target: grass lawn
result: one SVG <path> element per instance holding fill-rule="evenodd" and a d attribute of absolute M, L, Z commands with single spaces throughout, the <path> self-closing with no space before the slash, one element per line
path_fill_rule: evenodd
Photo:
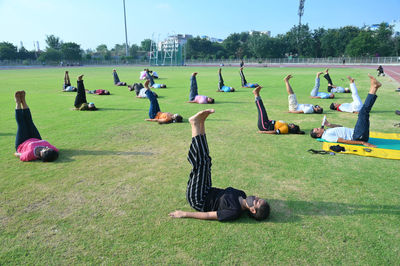
<path fill-rule="evenodd" d="M 86 95 L 100 110 L 96 112 L 72 111 L 75 93 L 60 92 L 65 69 L 0 70 L 0 79 L 0 264 L 289 264 L 398 264 L 400 255 L 400 161 L 348 155 L 310 155 L 308 149 L 321 149 L 322 144 L 310 138 L 308 132 L 321 124 L 322 115 L 288 114 L 287 95 L 283 81 L 284 74 L 293 73 L 292 86 L 300 103 L 321 104 L 330 122 L 353 127 L 357 118 L 354 114 L 329 111 L 330 100 L 310 99 L 309 94 L 314 84 L 315 73 L 324 69 L 308 68 L 245 68 L 247 82 L 256 82 L 264 86 L 261 94 L 270 119 L 299 123 L 306 135 L 269 135 L 257 133 L 257 112 L 251 89 L 240 88 L 238 68 L 223 68 L 224 84 L 237 88 L 237 93 L 216 93 L 218 79 L 217 68 L 185 67 L 154 68 L 161 78 L 155 82 L 167 84 L 168 89 L 157 89 L 161 110 L 182 114 L 185 123 L 164 125 L 143 121 L 148 115 L 149 100 L 136 98 L 126 87 L 114 87 L 111 67 L 69 68 L 72 82 L 83 72 L 86 89 L 110 89 L 112 96 Z M 167 214 L 177 209 L 191 211 L 184 195 L 190 166 L 186 158 L 191 139 L 191 129 L 186 119 L 198 111 L 210 107 L 217 111 L 206 122 L 207 137 L 213 162 L 213 186 L 221 187 L 231 186 L 267 199 L 272 208 L 270 220 L 258 222 L 244 215 L 241 219 L 226 223 L 188 219 L 171 219 Z M 13 156 L 16 129 L 14 91 L 25 89 L 34 121 L 42 137 L 60 149 L 60 157 L 55 163 L 21 162 Z M 399 122 L 393 111 L 399 107 L 399 95 L 393 91 L 398 85 L 388 77 L 381 77 L 382 86 L 371 116 L 371 131 L 400 133 L 392 124 Z M 330 69 L 331 77 L 337 85 L 348 86 L 346 75 L 354 76 L 362 100 L 366 97 L 370 85 L 366 69 Z M 188 100 L 190 73 L 198 71 L 199 93 L 215 98 L 216 102 L 213 106 L 184 103 Z M 118 73 L 121 80 L 130 83 L 138 82 L 140 67 L 119 67 Z M 336 102 L 351 102 L 351 94 L 336 94 Z M 321 91 L 326 91 L 326 81 L 321 77 Z"/>

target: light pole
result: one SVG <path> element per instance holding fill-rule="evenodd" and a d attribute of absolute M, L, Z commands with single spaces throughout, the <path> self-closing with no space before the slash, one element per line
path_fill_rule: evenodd
<path fill-rule="evenodd" d="M 126 16 L 125 1 L 126 0 L 123 0 L 124 14 L 125 30 L 125 35 L 126 41 L 125 45 L 126 51 L 126 56 L 128 56 L 128 44 L 127 31 Z"/>

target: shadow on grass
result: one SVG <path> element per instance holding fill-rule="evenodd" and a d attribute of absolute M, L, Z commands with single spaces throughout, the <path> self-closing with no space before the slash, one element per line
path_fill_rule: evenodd
<path fill-rule="evenodd" d="M 220 101 L 216 100 L 214 103 L 214 105 L 217 104 L 215 105 L 222 104 L 247 104 L 247 102 L 238 102 L 224 101 Z"/>
<path fill-rule="evenodd" d="M 100 109 L 99 107 L 97 111 L 106 111 L 111 110 L 126 111 L 137 111 L 142 109 L 126 108 L 119 108 L 105 107 L 101 107 Z"/>
<path fill-rule="evenodd" d="M 17 134 L 15 133 L 8 133 L 0 132 L 0 136 L 14 136 Z"/>
<path fill-rule="evenodd" d="M 63 149 L 61 150 L 60 151 L 60 157 L 54 162 L 57 163 L 61 163 L 74 161 L 76 160 L 70 157 L 75 156 L 85 156 L 89 155 L 94 156 L 103 156 L 107 155 L 116 156 L 116 155 L 121 156 L 150 156 L 154 155 L 154 153 L 148 152 L 139 152 L 133 151 L 129 152 L 123 151 L 98 150 L 87 150 L 67 149 Z"/>
<path fill-rule="evenodd" d="M 300 201 L 268 199 L 267 200 L 271 207 L 271 213 L 269 219 L 262 221 L 257 221 L 244 213 L 240 219 L 233 222 L 236 223 L 246 223 L 250 224 L 269 223 L 294 223 L 302 220 L 301 216 L 347 216 L 371 214 L 390 215 L 395 215 L 400 216 L 400 206 L 390 205 L 373 205 L 351 204 L 332 202 L 310 201 Z"/>
<path fill-rule="evenodd" d="M 268 199 L 269 204 L 272 206 L 271 217 L 266 221 L 278 223 L 290 223 L 300 221 L 302 216 L 347 216 L 371 214 L 392 215 L 400 216 L 400 206 L 390 205 L 374 205 L 352 204 L 333 202 L 311 201 L 301 201 Z"/>

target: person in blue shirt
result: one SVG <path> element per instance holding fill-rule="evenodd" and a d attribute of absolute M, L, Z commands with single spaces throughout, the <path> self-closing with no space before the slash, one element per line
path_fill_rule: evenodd
<path fill-rule="evenodd" d="M 222 77 L 221 71 L 222 71 L 220 67 L 219 69 L 219 77 L 218 88 L 217 92 L 233 92 L 236 90 L 232 87 L 229 87 L 224 85 L 224 81 Z"/>
<path fill-rule="evenodd" d="M 320 82 L 320 78 L 319 78 L 322 73 L 323 75 L 323 72 L 318 72 L 316 76 L 315 83 L 315 85 L 312 91 L 311 92 L 311 98 L 316 98 L 325 99 L 334 98 L 334 94 L 332 93 L 319 92 Z"/>

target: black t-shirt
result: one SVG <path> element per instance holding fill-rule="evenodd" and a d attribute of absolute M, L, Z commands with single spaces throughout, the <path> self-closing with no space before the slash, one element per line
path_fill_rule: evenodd
<path fill-rule="evenodd" d="M 236 219 L 240 217 L 243 211 L 241 205 L 239 201 L 239 197 L 246 198 L 244 191 L 239 190 L 229 187 L 225 189 L 221 189 L 212 187 L 209 191 L 205 204 L 204 211 L 208 212 L 209 211 L 217 211 L 217 217 L 219 221 L 225 221 L 232 220 Z"/>

